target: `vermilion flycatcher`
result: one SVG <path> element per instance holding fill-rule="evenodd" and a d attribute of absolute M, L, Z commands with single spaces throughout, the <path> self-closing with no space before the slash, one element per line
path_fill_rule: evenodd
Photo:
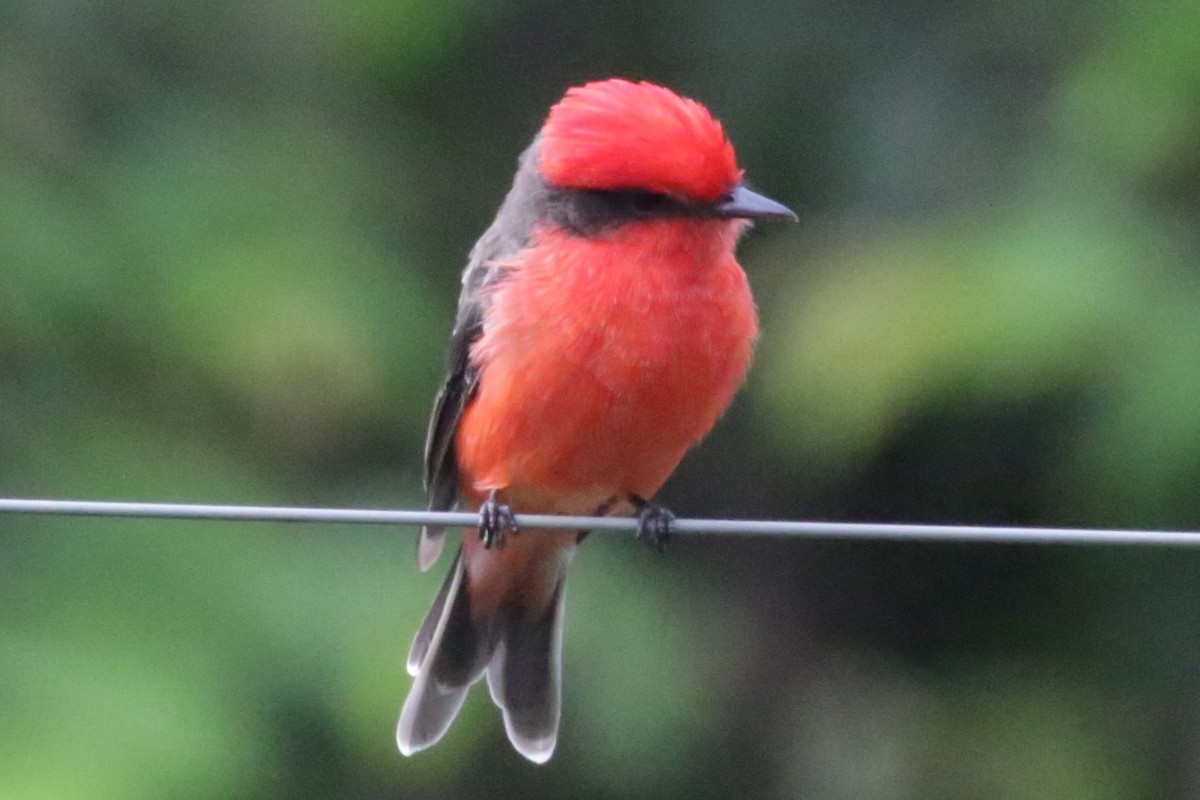
<path fill-rule="evenodd" d="M 757 332 L 756 311 L 746 278 L 733 253 L 751 218 L 796 218 L 786 207 L 748 189 L 722 127 L 703 106 L 659 86 L 614 79 L 573 88 L 552 108 L 542 130 L 521 157 L 514 183 L 495 220 L 469 254 L 454 330 L 449 370 L 430 419 L 425 458 L 430 509 L 479 509 L 478 535 L 471 529 L 408 654 L 408 670 L 416 677 L 399 718 L 396 742 L 407 756 L 441 739 L 464 702 L 469 686 L 485 675 L 513 746 L 533 762 L 545 763 L 555 748 L 560 715 L 562 622 L 566 569 L 584 532 L 573 530 L 515 532 L 512 512 L 593 515 L 637 513 L 640 535 L 656 546 L 670 529 L 671 513 L 649 502 L 689 448 L 710 430 L 745 378 Z M 444 529 L 428 527 L 421 531 L 418 558 L 423 571 L 440 556 Z"/>

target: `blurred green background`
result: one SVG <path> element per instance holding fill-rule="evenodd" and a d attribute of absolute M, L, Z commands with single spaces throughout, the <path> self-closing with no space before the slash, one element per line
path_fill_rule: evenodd
<path fill-rule="evenodd" d="M 518 154 L 567 85 L 610 75 L 651 78 L 704 101 L 722 118 L 756 187 L 800 210 L 801 224 L 761 226 L 741 248 L 761 306 L 763 337 L 751 382 L 711 438 L 683 464 L 662 498 L 687 516 L 1200 528 L 1200 3 L 979 2 L 619 2 L 339 0 L 237 2 L 0 0 L 0 496 L 386 507 L 417 506 L 425 417 L 440 376 L 462 261 L 506 191 Z M 683 538 L 661 558 L 620 537 L 592 537 L 573 568 L 566 638 L 565 719 L 555 760 L 535 769 L 509 750 L 498 714 L 479 689 L 442 745 L 409 761 L 392 745 L 408 643 L 442 576 L 417 574 L 409 529 L 0 517 L 0 798 L 495 797 L 1116 798 L 1186 798 L 1200 796 L 1200 552 Z"/>

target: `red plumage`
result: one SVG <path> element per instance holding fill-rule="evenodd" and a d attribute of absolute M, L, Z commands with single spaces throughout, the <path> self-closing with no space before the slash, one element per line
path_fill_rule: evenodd
<path fill-rule="evenodd" d="M 536 229 L 532 245 L 510 266 L 511 276 L 495 287 L 483 334 L 470 353 L 487 378 L 459 424 L 457 440 L 460 467 L 467 487 L 481 495 L 492 489 L 541 494 L 538 510 L 588 514 L 609 496 L 653 496 L 688 449 L 708 432 L 745 378 L 756 333 L 756 314 L 744 273 L 732 255 L 733 243 L 745 223 L 739 220 L 670 220 L 626 224 L 606 238 L 584 239 L 550 229 Z"/>
<path fill-rule="evenodd" d="M 543 127 L 539 166 L 548 183 L 563 187 L 604 190 L 621 189 L 641 189 L 694 200 L 713 201 L 733 187 L 741 178 L 732 144 L 726 138 L 722 127 L 703 105 L 654 84 L 613 78 L 570 89 L 562 100 L 553 107 Z"/>

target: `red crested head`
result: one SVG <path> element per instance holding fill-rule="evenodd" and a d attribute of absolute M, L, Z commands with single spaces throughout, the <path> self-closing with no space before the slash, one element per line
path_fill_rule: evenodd
<path fill-rule="evenodd" d="M 640 189 L 710 203 L 728 193 L 741 179 L 742 171 L 737 167 L 735 153 L 722 128 L 703 105 L 652 83 L 612 79 L 570 88 L 563 99 L 552 108 L 543 127 L 538 159 L 540 171 L 547 182 L 558 187 L 595 190 Z"/>

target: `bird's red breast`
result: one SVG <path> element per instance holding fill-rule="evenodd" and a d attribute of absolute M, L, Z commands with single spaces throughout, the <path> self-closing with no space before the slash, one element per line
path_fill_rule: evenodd
<path fill-rule="evenodd" d="M 464 487 L 475 494 L 498 488 L 534 501 L 532 510 L 588 513 L 612 494 L 652 496 L 689 448 L 711 428 L 743 380 L 750 362 L 756 331 L 756 312 L 744 273 L 733 256 L 734 242 L 746 223 L 728 220 L 668 219 L 625 224 L 601 236 L 584 238 L 551 227 L 536 230 L 534 244 L 507 266 L 512 272 L 495 287 L 480 337 L 470 353 L 481 374 L 478 394 L 463 416 L 456 438 Z"/>

